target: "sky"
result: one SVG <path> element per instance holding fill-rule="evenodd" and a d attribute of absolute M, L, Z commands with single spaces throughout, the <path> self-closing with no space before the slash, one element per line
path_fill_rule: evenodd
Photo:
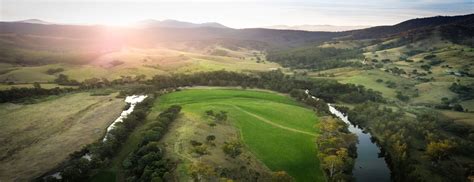
<path fill-rule="evenodd" d="M 380 25 L 392 25 L 413 18 L 426 17 L 440 15 L 458 15 L 474 13 L 474 0 L 346 0 L 278 0 L 274 1 L 264 0 L 195 0 L 191 1 L 179 0 L 0 0 L 0 21 L 14 21 L 28 19 L 39 19 L 56 23 L 124 25 L 147 19 L 153 19 L 160 20 L 171 19 L 198 23 L 211 22 L 218 22 L 230 27 L 237 28 L 264 27 L 274 25 L 301 25 L 305 24 L 316 25 L 329 25 L 350 26 L 367 25 L 371 26 Z"/>

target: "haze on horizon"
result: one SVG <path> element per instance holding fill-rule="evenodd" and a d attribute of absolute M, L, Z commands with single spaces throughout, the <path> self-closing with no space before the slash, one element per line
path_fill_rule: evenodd
<path fill-rule="evenodd" d="M 370 26 L 395 24 L 409 19 L 423 17 L 442 15 L 457 15 L 473 13 L 474 2 L 470 0 L 452 0 L 448 1 L 440 0 L 386 0 L 350 1 L 336 0 L 329 2 L 321 0 L 304 0 L 292 1 L 288 0 L 268 1 L 259 0 L 255 1 L 247 0 L 239 0 L 235 1 L 227 0 L 195 0 L 191 1 L 179 0 L 175 1 L 167 0 L 159 0 L 155 1 L 147 0 L 99 0 L 95 1 L 86 0 L 0 0 L 0 21 L 15 21 L 29 19 L 39 19 L 56 23 L 79 24 L 92 24 L 125 25 L 147 19 L 154 19 L 159 20 L 172 19 L 197 23 L 212 22 L 217 22 L 233 28 L 263 27 L 275 25 L 307 25 Z"/>

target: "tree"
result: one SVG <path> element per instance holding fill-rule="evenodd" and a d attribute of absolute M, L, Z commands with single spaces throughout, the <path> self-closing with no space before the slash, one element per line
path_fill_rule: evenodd
<path fill-rule="evenodd" d="M 215 120 L 218 122 L 222 122 L 227 120 L 227 112 L 225 111 L 220 111 L 219 113 L 215 114 Z"/>
<path fill-rule="evenodd" d="M 214 114 L 213 110 L 208 110 L 204 112 L 207 114 L 205 115 L 210 116 L 214 116 Z"/>
<path fill-rule="evenodd" d="M 463 105 L 457 104 L 456 103 L 453 107 L 453 110 L 460 112 L 463 112 L 464 110 L 465 109 L 461 106 Z"/>
<path fill-rule="evenodd" d="M 207 143 L 208 142 L 211 142 L 215 140 L 217 138 L 213 135 L 208 135 L 206 138 Z"/>
<path fill-rule="evenodd" d="M 427 148 L 425 154 L 432 160 L 439 161 L 444 158 L 448 156 L 455 146 L 455 145 L 452 141 L 448 140 L 440 140 L 438 141 L 431 141 L 427 146 Z"/>
<path fill-rule="evenodd" d="M 344 163 L 343 159 L 336 155 L 330 155 L 323 157 L 322 164 L 323 168 L 325 168 L 329 173 L 329 178 L 332 178 L 338 172 L 343 169 L 344 165 Z"/>
<path fill-rule="evenodd" d="M 68 76 L 63 74 L 59 74 L 58 76 L 54 81 L 59 84 L 66 84 L 70 81 L 69 80 Z"/>
<path fill-rule="evenodd" d="M 234 158 L 238 156 L 242 153 L 241 149 L 242 145 L 238 140 L 234 140 L 229 142 L 224 142 L 224 144 L 222 148 L 225 154 L 229 155 L 230 157 Z"/>
<path fill-rule="evenodd" d="M 193 178 L 197 181 L 209 181 L 212 177 L 216 175 L 216 173 L 213 167 L 205 163 L 199 162 L 198 162 L 191 164 L 189 167 L 189 172 Z"/>
<path fill-rule="evenodd" d="M 407 148 L 408 148 L 406 143 L 404 143 L 399 140 L 397 140 L 392 146 L 395 155 L 394 159 L 399 161 L 400 162 L 401 162 L 405 161 L 407 158 Z"/>
<path fill-rule="evenodd" d="M 34 82 L 33 85 L 35 89 L 41 89 L 41 87 L 40 83 L 36 82 Z"/>

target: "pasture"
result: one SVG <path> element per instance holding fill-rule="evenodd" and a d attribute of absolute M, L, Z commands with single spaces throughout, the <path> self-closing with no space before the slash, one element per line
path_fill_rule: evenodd
<path fill-rule="evenodd" d="M 225 56 L 214 55 L 207 53 L 181 51 L 158 47 L 150 49 L 126 48 L 101 55 L 90 61 L 80 64 L 70 64 L 66 63 L 56 64 L 34 65 L 25 66 L 21 65 L 5 64 L 0 64 L 0 82 L 28 83 L 39 82 L 52 82 L 56 79 L 58 74 L 65 74 L 71 79 L 79 81 L 83 81 L 90 78 L 105 78 L 111 80 L 118 79 L 124 76 L 129 76 L 134 77 L 138 75 L 144 75 L 148 78 L 158 75 L 177 73 L 189 73 L 205 71 L 215 71 L 224 69 L 230 71 L 235 71 L 239 72 L 246 71 L 268 71 L 272 69 L 281 68 L 278 64 L 265 61 L 264 63 L 264 58 L 258 58 L 263 61 L 257 61 L 251 50 L 246 50 L 234 51 L 230 54 Z M 65 71 L 48 75 L 47 70 L 52 68 L 61 68 Z"/>
<path fill-rule="evenodd" d="M 39 176 L 55 167 L 63 161 L 67 159 L 68 155 L 101 138 L 105 133 L 106 127 L 118 117 L 125 106 L 125 102 L 121 99 L 115 98 L 116 94 L 105 96 L 90 96 L 89 92 L 84 92 L 59 96 L 50 96 L 35 104 L 20 104 L 6 103 L 0 104 L 0 123 L 2 126 L 0 129 L 0 161 L 0 181 L 25 181 Z"/>
<path fill-rule="evenodd" d="M 191 119 L 194 123 L 209 122 L 208 117 L 204 112 L 208 110 L 221 111 L 226 111 L 229 117 L 228 122 L 232 125 L 238 128 L 240 136 L 236 136 L 244 143 L 246 148 L 262 162 L 272 171 L 285 171 L 298 181 L 324 181 L 323 173 L 319 166 L 315 141 L 318 131 L 315 127 L 319 120 L 312 110 L 283 95 L 269 92 L 251 90 L 221 89 L 215 89 L 192 89 L 171 93 L 160 97 L 157 101 L 152 114 L 164 109 L 174 104 L 182 105 L 184 116 Z M 181 129 L 180 131 L 194 132 L 194 130 L 188 126 L 186 130 Z M 170 131 L 171 134 L 179 131 Z"/>

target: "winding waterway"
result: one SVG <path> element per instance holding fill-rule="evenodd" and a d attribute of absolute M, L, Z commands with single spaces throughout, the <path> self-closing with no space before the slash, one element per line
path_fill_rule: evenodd
<path fill-rule="evenodd" d="M 109 131 L 113 129 L 117 123 L 122 122 L 123 122 L 123 118 L 124 119 L 131 113 L 132 113 L 136 105 L 137 104 L 143 101 L 147 96 L 145 95 L 133 95 L 131 96 L 127 96 L 125 100 L 126 103 L 130 104 L 129 108 L 128 109 L 123 111 L 119 117 L 107 128 L 107 132 L 103 139 L 104 143 L 107 139 L 107 138 Z"/>
<path fill-rule="evenodd" d="M 380 149 L 375 143 L 371 141 L 371 135 L 368 133 L 364 133 L 359 127 L 355 126 L 348 120 L 348 116 L 343 114 L 335 108 L 330 104 L 328 105 L 330 112 L 338 117 L 343 121 L 349 125 L 349 131 L 357 135 L 358 137 L 357 152 L 357 156 L 354 167 L 353 171 L 353 175 L 357 181 L 362 182 L 368 182 L 373 181 L 379 182 L 390 181 L 390 170 L 386 162 L 383 157 L 379 157 Z"/>
<path fill-rule="evenodd" d="M 358 138 L 357 151 L 357 156 L 354 167 L 353 171 L 353 175 L 358 182 L 389 182 L 391 177 L 390 170 L 384 158 L 379 155 L 381 152 L 380 148 L 372 141 L 370 133 L 364 133 L 362 129 L 352 124 L 349 120 L 347 115 L 345 115 L 330 104 L 328 105 L 330 112 L 339 118 L 349 126 L 348 130 L 352 133 L 356 134 Z M 320 100 L 310 94 L 309 89 L 304 92 L 313 99 Z"/>
<path fill-rule="evenodd" d="M 129 114 L 133 112 L 136 105 L 141 102 L 146 98 L 147 98 L 147 95 L 131 95 L 133 96 L 128 96 L 125 98 L 125 102 L 129 104 L 131 104 L 130 105 L 127 110 L 122 111 L 121 115 L 109 125 L 106 131 L 106 133 L 102 141 L 104 142 L 107 141 L 107 137 L 110 131 L 111 130 L 115 127 L 117 123 L 122 122 Z M 49 175 L 54 178 L 61 180 L 62 178 L 61 172 L 56 172 L 56 173 Z M 92 158 L 92 155 L 89 153 L 87 153 L 81 157 L 91 161 Z"/>

